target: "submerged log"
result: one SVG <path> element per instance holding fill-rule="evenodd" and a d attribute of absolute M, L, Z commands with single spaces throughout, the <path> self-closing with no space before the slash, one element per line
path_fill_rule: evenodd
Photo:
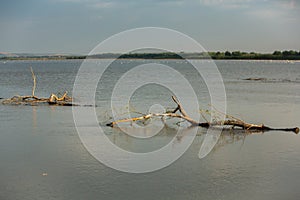
<path fill-rule="evenodd" d="M 289 132 L 289 131 L 293 132 L 297 134 L 299 133 L 299 129 L 298 127 L 290 128 L 273 128 L 266 126 L 262 124 L 261 125 L 251 124 L 244 122 L 242 123 L 238 121 L 230 120 L 225 120 L 224 122 L 216 123 L 210 123 L 206 122 L 204 123 L 199 123 L 199 126 L 208 128 L 208 127 L 212 126 L 221 125 L 228 126 L 232 126 L 232 128 L 237 127 L 241 128 L 245 130 L 250 130 L 269 131 L 285 131 Z"/>
<path fill-rule="evenodd" d="M 61 106 L 75 106 L 75 104 L 73 104 L 71 100 L 67 99 L 63 100 L 55 100 L 57 101 L 50 100 L 50 96 L 49 98 L 42 98 L 25 96 L 27 97 L 21 96 L 15 96 L 13 97 L 8 99 L 4 99 L 2 102 L 2 104 L 7 105 L 33 105 L 31 106 L 42 104 L 54 105 Z"/>
<path fill-rule="evenodd" d="M 139 117 L 123 119 L 114 121 L 106 124 L 106 126 L 114 127 L 116 125 L 120 123 L 128 122 L 132 122 L 136 121 L 145 120 L 149 119 L 153 117 L 160 117 L 164 118 L 166 117 L 183 119 L 190 123 L 193 126 L 199 126 L 205 128 L 213 127 L 217 127 L 224 128 L 229 126 L 231 130 L 237 127 L 244 130 L 251 131 L 256 131 L 254 132 L 260 131 L 264 132 L 265 131 L 288 131 L 293 132 L 297 134 L 299 133 L 299 129 L 298 127 L 290 128 L 274 128 L 266 126 L 263 124 L 258 124 L 260 125 L 244 122 L 244 121 L 229 115 L 219 112 L 221 114 L 225 115 L 225 119 L 224 121 L 202 122 L 198 122 L 191 118 L 186 112 L 180 103 L 176 98 L 175 96 L 172 96 L 173 101 L 177 104 L 177 107 L 173 111 L 164 113 L 152 113 L 144 115 Z M 178 110 L 180 114 L 175 114 Z"/>
<path fill-rule="evenodd" d="M 268 79 L 266 78 L 253 78 L 252 77 L 243 79 L 244 80 L 257 81 L 265 81 Z"/>

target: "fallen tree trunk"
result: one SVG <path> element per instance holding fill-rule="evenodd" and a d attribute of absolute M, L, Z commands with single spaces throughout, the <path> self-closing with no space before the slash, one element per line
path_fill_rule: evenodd
<path fill-rule="evenodd" d="M 68 92 L 66 91 L 60 98 L 59 96 L 52 93 L 49 98 L 42 98 L 35 96 L 36 82 L 36 77 L 34 73 L 32 67 L 31 69 L 32 76 L 33 82 L 32 93 L 31 95 L 23 96 L 17 95 L 11 98 L 5 99 L 2 102 L 2 104 L 11 105 L 36 105 L 42 103 L 46 103 L 50 105 L 65 106 L 71 106 L 76 105 L 72 103 L 72 97 L 68 96 Z"/>
<path fill-rule="evenodd" d="M 199 126 L 204 127 L 216 126 L 218 125 L 231 126 L 232 128 L 237 127 L 241 128 L 245 130 L 253 130 L 268 131 L 272 131 L 270 130 L 277 131 L 289 131 L 297 133 L 295 134 L 299 133 L 299 129 L 298 127 L 290 128 L 273 128 L 266 126 L 263 124 L 258 125 L 254 124 L 245 123 L 245 122 L 242 123 L 237 121 L 231 120 L 225 120 L 224 122 L 216 123 L 209 123 L 207 122 L 203 123 L 199 123 Z"/>
<path fill-rule="evenodd" d="M 277 131 L 290 131 L 295 133 L 299 133 L 299 129 L 298 127 L 290 128 L 273 128 L 266 126 L 263 124 L 258 125 L 256 124 L 247 123 L 239 119 L 229 115 L 222 113 L 221 114 L 225 115 L 225 120 L 223 121 L 205 122 L 198 122 L 191 118 L 186 112 L 183 108 L 179 101 L 177 100 L 175 96 L 171 96 L 173 100 L 177 105 L 176 109 L 171 112 L 163 113 L 152 113 L 138 117 L 118 120 L 111 122 L 105 125 L 112 127 L 120 123 L 128 122 L 132 122 L 136 121 L 145 120 L 149 119 L 153 117 L 160 117 L 164 118 L 166 117 L 183 119 L 190 123 L 193 126 L 198 126 L 206 128 L 213 127 L 219 127 L 223 128 L 227 126 L 229 126 L 232 130 L 236 127 L 249 131 L 268 131 L 272 130 Z M 180 114 L 175 114 L 178 110 Z"/>

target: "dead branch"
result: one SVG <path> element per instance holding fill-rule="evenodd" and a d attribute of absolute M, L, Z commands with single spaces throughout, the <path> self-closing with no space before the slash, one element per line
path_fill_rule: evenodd
<path fill-rule="evenodd" d="M 295 133 L 299 133 L 299 129 L 298 127 L 292 128 L 273 128 L 266 126 L 263 124 L 258 124 L 260 125 L 248 123 L 235 117 L 220 112 L 216 110 L 219 114 L 221 114 L 225 115 L 225 120 L 221 121 L 203 122 L 198 122 L 191 118 L 186 112 L 180 103 L 175 96 L 172 96 L 173 101 L 177 104 L 177 107 L 173 111 L 165 113 L 152 113 L 144 115 L 137 117 L 118 120 L 111 122 L 105 125 L 112 127 L 120 123 L 129 122 L 131 122 L 143 120 L 147 120 L 154 117 L 160 117 L 164 118 L 166 117 L 183 119 L 190 123 L 193 126 L 198 126 L 206 128 L 213 127 L 218 127 L 223 128 L 228 126 L 232 129 L 236 128 L 237 127 L 244 130 L 251 131 L 268 131 L 272 130 L 277 131 L 290 131 Z M 181 114 L 176 114 L 177 111 L 181 112 L 179 113 Z"/>
<path fill-rule="evenodd" d="M 36 77 L 34 73 L 32 68 L 30 68 L 31 70 L 32 78 L 33 82 L 32 93 L 31 95 L 23 96 L 18 95 L 14 96 L 13 97 L 8 99 L 4 99 L 2 102 L 2 104 L 14 105 L 36 105 L 42 103 L 47 103 L 51 105 L 66 106 L 70 106 L 74 105 L 72 102 L 72 97 L 71 97 L 66 94 L 68 94 L 67 90 L 60 98 L 59 96 L 52 93 L 49 98 L 40 98 L 36 96 L 35 97 L 36 81 Z"/>
<path fill-rule="evenodd" d="M 36 77 L 33 71 L 32 67 L 30 68 L 31 70 L 33 82 L 32 95 L 32 97 L 35 97 L 35 93 L 36 83 Z"/>
<path fill-rule="evenodd" d="M 189 122 L 194 126 L 198 126 L 199 124 L 200 123 L 194 120 L 190 117 L 189 116 L 183 108 L 182 106 L 175 96 L 172 96 L 173 101 L 177 104 L 177 108 L 172 112 L 175 113 L 178 111 L 182 114 L 180 118 L 184 119 Z"/>

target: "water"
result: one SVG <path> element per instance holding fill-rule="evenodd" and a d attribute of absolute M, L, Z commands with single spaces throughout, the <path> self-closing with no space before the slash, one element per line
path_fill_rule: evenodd
<path fill-rule="evenodd" d="M 192 145 L 179 160 L 162 170 L 145 174 L 130 174 L 119 172 L 105 166 L 92 157 L 81 144 L 73 121 L 72 108 L 49 106 L 0 106 L 0 199 L 131 199 L 284 199 L 299 199 L 300 169 L 300 138 L 296 134 L 284 132 L 270 132 L 249 135 L 242 131 L 235 135 L 224 132 L 212 152 L 201 161 L 197 156 L 205 135 L 205 129 L 200 129 Z M 292 127 L 300 125 L 300 62 L 266 61 L 216 61 L 225 83 L 227 98 L 228 113 L 253 123 L 262 123 L 275 127 Z M 78 60 L 69 61 L 0 61 L 0 97 L 5 98 L 18 94 L 24 95 L 31 94 L 32 81 L 29 67 L 33 68 L 37 78 L 36 96 L 48 97 L 52 92 L 71 92 L 77 71 L 82 61 Z M 109 99 L 113 86 L 122 74 L 132 67 L 149 61 L 125 60 L 117 62 L 105 73 L 98 86 L 96 98 L 98 120 L 102 123 L 109 122 Z M 175 137 L 176 127 L 171 121 L 169 127 L 150 140 L 139 140 L 122 134 L 118 129 L 104 128 L 107 135 L 113 142 L 125 149 L 137 152 L 148 152 L 161 147 Z M 130 105 L 140 112 L 147 112 L 151 105 L 158 103 L 166 107 L 175 107 L 170 98 L 172 91 L 157 85 L 149 85 L 138 89 L 131 99 Z M 186 64 L 180 61 L 164 60 L 158 62 L 170 65 L 179 71 L 195 85 L 201 85 L 195 89 L 201 104 L 205 109 L 209 101 L 209 95 L 202 79 Z M 250 77 L 257 78 L 266 78 L 259 81 L 242 80 Z M 166 79 L 178 84 L 175 80 L 166 75 Z M 118 107 L 120 114 L 124 111 Z"/>

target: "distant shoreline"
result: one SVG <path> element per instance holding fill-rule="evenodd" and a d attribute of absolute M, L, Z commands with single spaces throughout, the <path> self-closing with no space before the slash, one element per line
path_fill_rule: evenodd
<path fill-rule="evenodd" d="M 125 54 L 113 53 L 107 53 L 92 55 L 31 55 L 18 55 L 14 54 L 10 56 L 7 56 L 4 54 L 1 55 L 0 60 L 58 60 L 91 59 L 141 59 L 145 60 L 150 59 L 173 59 L 177 60 L 186 59 L 192 59 L 205 60 L 209 59 L 218 60 L 300 60 L 300 52 L 291 50 L 289 51 L 276 51 L 272 53 L 258 53 L 252 52 L 250 53 L 237 51 L 231 52 L 228 51 L 224 52 L 213 52 L 191 53 L 186 53 L 182 52 L 178 53 L 172 53 L 168 52 L 160 53 L 129 53 Z"/>
<path fill-rule="evenodd" d="M 191 58 L 187 59 L 190 60 L 207 60 L 226 61 L 283 61 L 300 62 L 300 58 L 298 59 L 207 59 Z M 8 59 L 0 59 L 0 63 L 2 61 L 55 61 L 80 60 L 86 60 L 84 59 L 76 58 L 68 59 L 58 58 L 60 59 L 54 58 L 20 58 L 14 59 L 10 58 Z M 168 58 L 152 59 L 134 58 L 118 58 L 118 60 L 183 60 L 185 59 Z M 112 58 L 87 58 L 85 59 L 92 60 L 103 60 L 114 59 Z"/>

